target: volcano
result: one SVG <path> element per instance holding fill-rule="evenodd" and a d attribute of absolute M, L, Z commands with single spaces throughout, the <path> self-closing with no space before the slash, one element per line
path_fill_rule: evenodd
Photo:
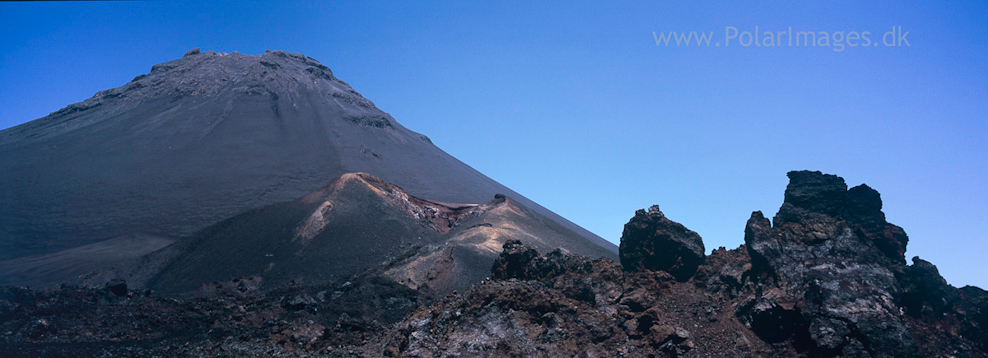
<path fill-rule="evenodd" d="M 552 244 L 583 255 L 616 257 L 616 246 L 507 188 L 439 149 L 425 136 L 404 127 L 313 58 L 274 50 L 258 55 L 193 51 L 174 61 L 160 64 L 121 87 L 100 92 L 90 98 L 41 118 L 0 132 L 0 182 L 4 188 L 0 203 L 0 285 L 49 285 L 74 279 L 81 274 L 142 256 L 182 240 L 209 226 L 252 209 L 296 200 L 319 190 L 335 178 L 358 172 L 399 187 L 409 195 L 440 203 L 487 203 L 499 193 L 532 214 L 574 234 Z M 376 244 L 385 246 L 400 243 L 381 241 Z"/>

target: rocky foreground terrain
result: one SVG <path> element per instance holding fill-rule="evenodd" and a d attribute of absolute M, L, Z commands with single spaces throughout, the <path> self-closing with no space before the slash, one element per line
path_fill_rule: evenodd
<path fill-rule="evenodd" d="M 718 248 L 707 257 L 700 236 L 668 218 L 656 207 L 636 212 L 623 231 L 619 263 L 607 258 L 592 259 L 559 251 L 541 253 L 521 241 L 508 241 L 491 269 L 490 278 L 466 291 L 433 298 L 388 277 L 388 263 L 348 278 L 319 285 L 282 284 L 272 290 L 262 290 L 262 275 L 203 285 L 193 295 L 165 298 L 154 292 L 128 290 L 126 282 L 115 280 L 102 287 L 64 286 L 42 291 L 21 287 L 0 288 L 0 356 L 293 356 L 533 356 L 730 357 L 747 356 L 788 357 L 988 357 L 988 293 L 977 287 L 952 288 L 930 263 L 914 257 L 910 266 L 903 257 L 908 239 L 903 229 L 885 220 L 878 192 L 864 185 L 848 189 L 842 178 L 817 172 L 791 172 L 783 205 L 771 221 L 760 212 L 753 213 L 744 230 L 744 245 L 732 250 Z"/>

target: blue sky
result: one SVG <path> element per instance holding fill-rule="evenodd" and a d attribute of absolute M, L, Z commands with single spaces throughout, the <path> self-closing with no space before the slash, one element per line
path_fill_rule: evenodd
<path fill-rule="evenodd" d="M 634 210 L 658 203 L 667 216 L 700 233 L 708 249 L 742 245 L 745 222 L 754 209 L 773 216 L 781 203 L 789 169 L 811 169 L 841 175 L 853 186 L 864 182 L 881 191 L 888 220 L 904 227 L 911 238 L 907 257 L 918 255 L 936 264 L 951 284 L 988 287 L 988 268 L 982 259 L 988 227 L 988 60 L 988 4 L 982 1 L 869 3 L 832 1 L 731 2 L 700 4 L 685 1 L 611 2 L 491 2 L 296 2 L 151 2 L 1 3 L 0 11 L 0 129 L 33 120 L 106 89 L 121 86 L 155 64 L 175 59 L 191 48 L 258 55 L 266 49 L 300 52 L 316 59 L 410 129 L 426 134 L 441 148 L 489 176 L 615 243 Z M 728 46 L 658 46 L 652 32 L 710 32 L 714 42 L 726 42 L 728 27 L 752 34 L 756 25 L 760 32 L 796 31 L 869 33 L 873 42 L 898 25 L 910 46 L 799 46 L 741 46 L 736 37 Z"/>

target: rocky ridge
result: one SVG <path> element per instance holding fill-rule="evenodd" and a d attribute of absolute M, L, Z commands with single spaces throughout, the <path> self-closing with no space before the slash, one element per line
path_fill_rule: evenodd
<path fill-rule="evenodd" d="M 745 244 L 735 249 L 718 248 L 693 266 L 681 257 L 650 249 L 625 253 L 631 247 L 689 249 L 695 235 L 668 219 L 656 208 L 636 213 L 622 237 L 622 263 L 568 254 L 561 251 L 541 252 L 517 240 L 505 242 L 488 279 L 461 294 L 454 291 L 440 298 L 428 298 L 377 273 L 363 273 L 338 282 L 303 287 L 288 285 L 260 294 L 253 279 L 214 284 L 195 299 L 172 300 L 121 288 L 119 282 L 100 288 L 62 287 L 42 292 L 10 287 L 0 291 L 0 354 L 15 355 L 65 352 L 73 348 L 98 355 L 271 356 L 397 356 L 420 357 L 468 356 L 791 357 L 988 357 L 988 293 L 977 287 L 954 288 L 946 283 L 932 264 L 915 257 L 909 266 L 901 256 L 908 240 L 901 228 L 885 222 L 878 193 L 865 186 L 848 189 L 842 178 L 815 172 L 791 172 L 785 201 L 772 222 L 756 211 L 745 227 Z"/>

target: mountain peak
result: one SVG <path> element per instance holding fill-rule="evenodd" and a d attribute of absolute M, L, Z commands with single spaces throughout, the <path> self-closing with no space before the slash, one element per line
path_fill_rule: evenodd
<path fill-rule="evenodd" d="M 377 109 L 373 104 L 358 93 L 348 84 L 335 77 L 330 68 L 311 58 L 298 53 L 290 53 L 282 51 L 268 51 L 259 55 L 246 55 L 238 53 L 200 52 L 194 49 L 181 58 L 152 66 L 150 73 L 139 76 L 123 87 L 102 92 L 103 97 L 115 98 L 131 90 L 145 88 L 167 88 L 166 95 L 177 96 L 202 95 L 214 95 L 225 90 L 230 90 L 250 95 L 263 95 L 269 93 L 277 93 L 281 95 L 289 95 L 299 91 L 312 91 L 326 96 L 326 100 L 335 100 L 367 109 Z M 151 90 L 151 94 L 161 95 L 162 93 Z"/>
<path fill-rule="evenodd" d="M 138 108 L 153 106 L 165 110 L 180 107 L 209 107 L 208 102 L 214 102 L 216 107 L 232 109 L 240 102 L 267 102 L 269 111 L 277 118 L 283 117 L 285 111 L 316 113 L 325 117 L 341 117 L 346 121 L 363 126 L 379 128 L 392 128 L 398 125 L 393 118 L 352 88 L 349 84 L 335 77 L 330 69 L 313 58 L 297 53 L 269 50 L 259 55 L 245 55 L 237 52 L 225 53 L 212 51 L 202 52 L 198 48 L 187 51 L 182 58 L 154 65 L 149 73 L 139 75 L 123 86 L 98 92 L 92 97 L 81 102 L 69 105 L 43 118 L 0 132 L 0 145 L 28 139 L 36 139 L 90 125 L 94 119 L 76 120 L 80 116 L 87 114 L 97 121 L 120 115 Z"/>

